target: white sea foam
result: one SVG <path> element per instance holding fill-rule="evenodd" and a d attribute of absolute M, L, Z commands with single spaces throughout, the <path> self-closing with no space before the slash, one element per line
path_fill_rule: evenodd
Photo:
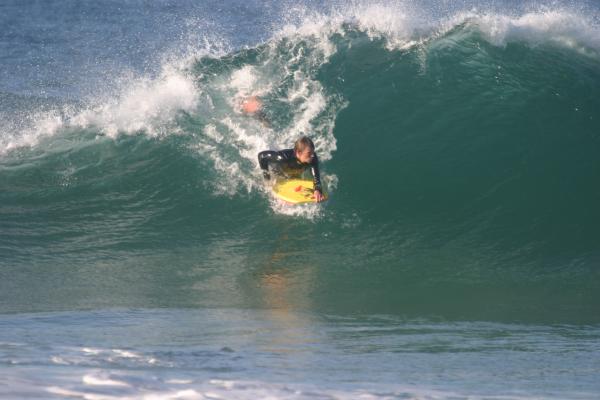
<path fill-rule="evenodd" d="M 84 354 L 93 355 L 97 355 L 102 353 L 103 351 L 102 349 L 94 348 L 82 348 L 81 350 Z"/>
<path fill-rule="evenodd" d="M 130 134 L 143 133 L 150 136 L 159 136 L 177 132 L 176 125 L 172 124 L 173 119 L 182 111 L 191 112 L 197 105 L 200 92 L 195 86 L 192 79 L 181 72 L 168 68 L 155 78 L 144 77 L 132 80 L 124 86 L 122 92 L 112 98 L 97 105 L 77 111 L 70 107 L 32 114 L 27 121 L 20 121 L 0 136 L 0 154 L 6 153 L 17 148 L 36 146 L 42 140 L 52 136 L 66 128 L 84 128 L 93 127 L 103 134 L 113 138 L 120 134 Z"/>
<path fill-rule="evenodd" d="M 143 78 L 132 81 L 131 85 L 126 85 L 122 93 L 114 99 L 100 105 L 84 111 L 69 119 L 69 124 L 81 127 L 95 126 L 108 136 L 115 137 L 120 133 L 132 133 L 143 132 L 151 136 L 156 136 L 173 132 L 174 126 L 168 123 L 181 111 L 192 111 L 197 105 L 199 92 L 195 86 L 191 78 L 179 71 L 167 67 L 157 79 Z"/>
<path fill-rule="evenodd" d="M 92 128 L 101 134 L 113 138 L 121 134 L 143 134 L 154 138 L 180 132 L 174 120 L 182 112 L 193 112 L 204 97 L 201 89 L 196 86 L 195 79 L 188 70 L 198 58 L 210 54 L 216 58 L 226 53 L 227 45 L 222 39 L 203 36 L 204 40 L 192 43 L 197 37 L 181 39 L 189 43 L 185 49 L 162 54 L 157 56 L 158 73 L 134 73 L 130 71 L 115 73 L 114 82 L 104 85 L 100 81 L 93 97 L 84 99 L 85 105 L 48 106 L 43 109 L 12 116 L 3 116 L 0 112 L 0 156 L 17 148 L 37 146 L 41 141 L 69 128 Z"/>
<path fill-rule="evenodd" d="M 102 386 L 123 387 L 127 387 L 132 386 L 126 382 L 119 380 L 114 379 L 109 376 L 94 374 L 89 374 L 83 376 L 82 380 L 84 384 L 94 386 Z"/>
<path fill-rule="evenodd" d="M 126 358 L 141 358 L 142 356 L 136 353 L 130 351 L 118 349 L 114 349 L 111 351 L 121 357 Z"/>
<path fill-rule="evenodd" d="M 70 365 L 82 366 L 108 362 L 115 364 L 134 365 L 141 365 L 146 366 L 151 365 L 155 365 L 160 362 L 155 357 L 134 352 L 129 350 L 119 349 L 82 348 L 80 349 L 70 349 L 59 356 L 53 357 L 52 361 L 58 364 L 62 363 Z"/>

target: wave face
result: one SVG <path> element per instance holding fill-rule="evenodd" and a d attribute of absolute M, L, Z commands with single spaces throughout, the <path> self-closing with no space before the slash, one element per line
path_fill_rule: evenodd
<path fill-rule="evenodd" d="M 339 313 L 380 313 L 465 319 L 571 322 L 599 322 L 600 208 L 600 30 L 596 10 L 536 7 L 509 12 L 491 9 L 419 10 L 409 5 L 372 5 L 290 10 L 286 21 L 249 44 L 227 46 L 205 38 L 204 44 L 155 60 L 154 71 L 122 73 L 94 97 L 67 95 L 40 96 L 32 91 L 1 89 L 3 127 L 0 136 L 0 267 L 11 279 L 0 282 L 1 311 L 110 307 L 287 307 Z M 313 136 L 332 198 L 325 206 L 285 207 L 273 202 L 262 184 L 255 157 L 260 150 L 288 147 L 303 133 Z M 240 103 L 250 94 L 262 97 L 270 128 L 240 112 Z"/>

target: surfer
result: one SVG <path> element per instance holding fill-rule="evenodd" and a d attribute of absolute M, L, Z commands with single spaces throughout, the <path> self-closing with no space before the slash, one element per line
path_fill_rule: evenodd
<path fill-rule="evenodd" d="M 286 149 L 278 151 L 269 150 L 260 152 L 258 156 L 259 165 L 266 180 L 271 179 L 270 171 L 279 176 L 287 178 L 299 178 L 306 169 L 309 167 L 313 176 L 314 190 L 314 197 L 317 202 L 325 200 L 322 189 L 318 162 L 318 158 L 315 152 L 315 147 L 313 142 L 310 138 L 303 136 L 295 142 L 293 149 Z"/>
<path fill-rule="evenodd" d="M 266 114 L 263 110 L 263 104 L 261 100 L 258 96 L 254 95 L 245 99 L 241 104 L 241 111 L 245 114 L 252 116 L 258 119 L 265 127 L 269 128 L 271 125 L 269 120 Z"/>

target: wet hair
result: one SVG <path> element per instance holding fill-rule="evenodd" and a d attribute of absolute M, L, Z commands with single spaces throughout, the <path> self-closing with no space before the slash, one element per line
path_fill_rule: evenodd
<path fill-rule="evenodd" d="M 303 152 L 308 146 L 314 152 L 315 147 L 313 142 L 309 137 L 305 136 L 303 136 L 296 141 L 294 145 L 294 151 L 297 152 Z"/>

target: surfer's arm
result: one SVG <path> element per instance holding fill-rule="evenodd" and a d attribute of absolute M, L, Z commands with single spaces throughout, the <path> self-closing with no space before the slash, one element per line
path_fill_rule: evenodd
<path fill-rule="evenodd" d="M 311 172 L 313 176 L 314 192 L 315 201 L 320 202 L 324 200 L 324 198 L 321 184 L 320 173 L 318 163 L 318 159 L 315 153 L 311 165 Z"/>
<path fill-rule="evenodd" d="M 314 189 L 319 192 L 322 193 L 322 187 L 321 183 L 319 167 L 319 163 L 317 155 L 315 154 L 311 163 L 311 172 L 313 176 Z"/>
<path fill-rule="evenodd" d="M 263 151 L 258 154 L 259 165 L 263 173 L 263 177 L 266 179 L 270 179 L 269 166 L 277 173 L 280 173 L 281 168 L 280 163 L 282 158 L 280 152 L 276 151 L 266 150 L 268 151 Z"/>

